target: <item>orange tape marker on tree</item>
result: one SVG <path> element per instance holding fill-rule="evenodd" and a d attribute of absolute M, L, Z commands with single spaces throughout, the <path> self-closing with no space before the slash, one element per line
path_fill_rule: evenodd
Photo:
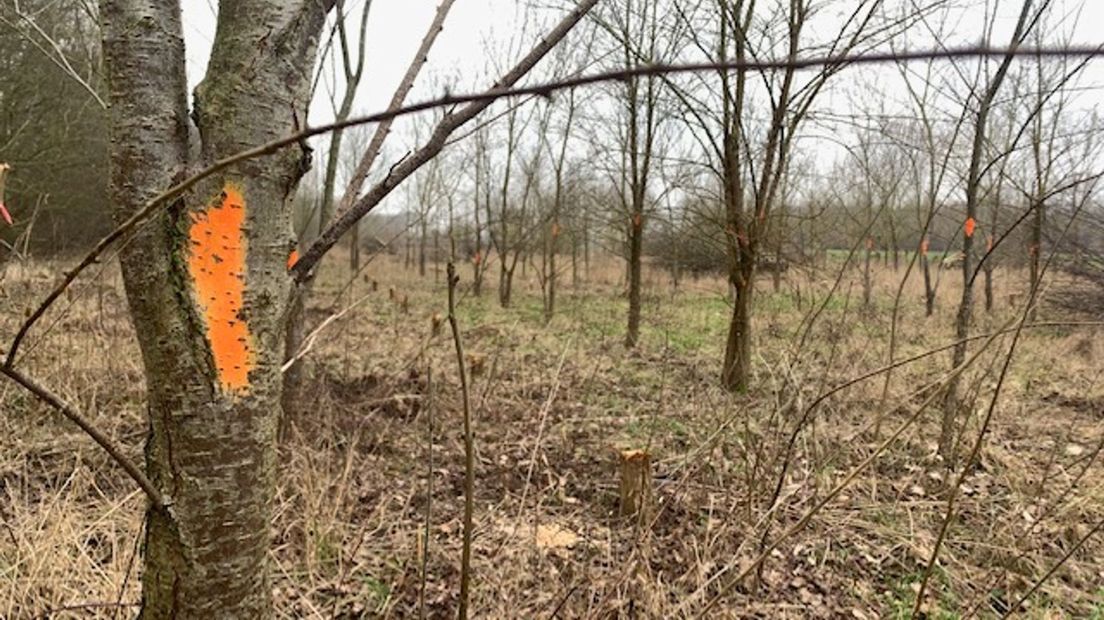
<path fill-rule="evenodd" d="M 975 231 L 977 224 L 976 220 L 972 217 L 968 217 L 965 222 L 964 227 L 965 236 L 968 238 L 972 237 Z"/>

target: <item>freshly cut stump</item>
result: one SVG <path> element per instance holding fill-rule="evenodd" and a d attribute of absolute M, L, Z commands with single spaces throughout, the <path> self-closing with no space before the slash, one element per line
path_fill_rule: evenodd
<path fill-rule="evenodd" d="M 636 517 L 639 523 L 650 517 L 652 502 L 652 491 L 653 481 L 651 467 L 651 457 L 649 453 L 643 450 L 621 450 L 619 454 L 620 488 L 620 517 Z"/>

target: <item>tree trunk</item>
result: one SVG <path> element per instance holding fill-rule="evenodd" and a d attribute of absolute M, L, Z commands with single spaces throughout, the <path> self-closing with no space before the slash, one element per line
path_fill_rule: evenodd
<path fill-rule="evenodd" d="M 1040 284 L 1041 272 L 1041 264 L 1040 260 L 1043 237 L 1043 231 L 1045 219 L 1045 208 L 1044 204 L 1039 204 L 1035 211 L 1032 223 L 1030 244 L 1028 249 L 1029 263 L 1029 299 L 1033 300 L 1028 312 L 1027 321 L 1036 321 L 1037 291 Z"/>
<path fill-rule="evenodd" d="M 427 273 L 427 256 L 426 252 L 427 246 L 427 223 L 424 215 L 421 223 L 418 250 L 418 266 L 419 276 L 424 278 Z"/>
<path fill-rule="evenodd" d="M 499 303 L 502 308 L 508 308 L 512 300 L 512 287 L 514 270 L 503 265 L 500 271 L 499 290 Z"/>
<path fill-rule="evenodd" d="M 167 510 L 149 509 L 146 516 L 141 618 L 270 618 L 273 614 L 268 569 L 271 511 L 275 490 L 275 443 L 280 407 L 286 312 L 291 290 L 287 255 L 293 247 L 290 198 L 301 174 L 299 151 L 291 149 L 227 169 L 203 183 L 136 233 L 121 253 L 123 276 L 145 370 L 150 432 L 145 450 L 148 477 L 173 503 Z M 196 90 L 198 133 L 190 134 L 180 8 L 174 1 L 106 0 L 101 3 L 106 73 L 111 101 L 111 190 L 116 220 L 125 219 L 193 166 L 202 167 L 243 149 L 285 136 L 302 126 L 317 39 L 326 12 L 322 4 L 245 0 L 223 4 L 206 79 Z M 190 139 L 193 143 L 199 160 L 188 161 Z"/>
<path fill-rule="evenodd" d="M 628 322 L 625 343 L 626 347 L 633 348 L 638 344 L 639 339 L 641 316 L 641 294 L 643 218 L 642 211 L 642 197 L 639 205 L 634 211 L 629 234 L 628 296 L 629 300 Z"/>
<path fill-rule="evenodd" d="M 992 312 L 994 303 L 993 284 L 993 269 L 990 262 L 991 258 L 986 261 L 984 269 L 984 284 L 985 310 L 988 314 Z"/>
<path fill-rule="evenodd" d="M 433 253 L 432 260 L 434 267 L 434 282 L 440 282 L 441 270 L 439 232 L 435 227 L 433 234 Z"/>
<path fill-rule="evenodd" d="M 863 285 L 863 309 L 869 311 L 871 307 L 872 288 L 871 269 L 873 241 L 868 239 L 864 256 Z"/>
<path fill-rule="evenodd" d="M 751 300 L 753 292 L 753 265 L 742 265 L 735 269 L 729 281 L 734 294 L 732 315 L 730 320 L 722 372 L 722 385 L 731 392 L 745 392 L 750 384 L 751 356 Z"/>
<path fill-rule="evenodd" d="M 475 254 L 471 258 L 473 269 L 473 285 L 472 292 L 477 297 L 482 296 L 482 288 L 485 260 L 483 255 L 482 238 L 482 229 L 479 217 L 479 207 L 478 194 L 477 192 L 474 211 L 475 231 Z M 476 190 L 478 193 L 479 186 L 477 183 Z"/>
<path fill-rule="evenodd" d="M 283 416 L 280 421 L 280 436 L 285 437 L 293 418 L 297 418 L 301 404 L 305 402 L 305 392 L 307 385 L 304 364 L 299 359 L 284 373 L 281 400 Z M 287 324 L 285 332 L 285 350 L 288 357 L 296 355 L 307 334 L 306 317 L 306 301 L 310 296 L 313 285 L 313 278 L 304 282 L 292 295 L 289 305 Z"/>
<path fill-rule="evenodd" d="M 553 316 L 555 310 L 557 274 L 556 273 L 556 257 L 558 236 L 560 232 L 559 227 L 558 214 L 553 220 L 550 235 L 550 246 L 548 254 L 547 289 L 547 302 L 545 306 L 544 319 L 546 323 L 550 322 Z"/>
<path fill-rule="evenodd" d="M 584 213 L 583 239 L 582 241 L 583 247 L 584 269 L 584 280 L 588 283 L 590 282 L 591 274 L 591 262 L 589 234 L 589 210 Z"/>
<path fill-rule="evenodd" d="M 350 235 L 350 277 L 354 276 L 360 269 L 360 238 L 359 231 L 360 227 L 359 222 L 351 228 Z"/>
<path fill-rule="evenodd" d="M 921 264 L 924 283 L 925 299 L 925 316 L 931 317 L 934 311 L 935 293 L 933 288 L 930 267 L 930 262 L 926 249 L 921 254 Z"/>
<path fill-rule="evenodd" d="M 579 247 L 577 231 L 573 231 L 571 238 L 571 248 L 572 252 L 571 257 L 572 287 L 573 291 L 577 289 L 579 284 L 578 253 L 578 247 Z"/>

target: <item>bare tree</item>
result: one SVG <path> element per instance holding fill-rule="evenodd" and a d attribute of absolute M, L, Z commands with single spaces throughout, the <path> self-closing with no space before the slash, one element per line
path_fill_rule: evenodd
<path fill-rule="evenodd" d="M 973 123 L 973 139 L 965 188 L 966 200 L 962 247 L 963 258 L 962 263 L 963 287 L 955 322 L 955 334 L 960 343 L 953 349 L 952 368 L 957 368 L 965 362 L 967 349 L 967 338 L 971 329 L 973 310 L 973 279 L 975 267 L 974 252 L 974 233 L 978 215 L 986 138 L 990 115 L 996 98 L 1012 61 L 1012 56 L 1007 54 L 980 94 Z M 953 468 L 955 464 L 955 429 L 959 410 L 958 391 L 961 375 L 956 375 L 948 382 L 944 398 L 939 452 L 947 466 Z M 1032 11 L 1033 0 L 1024 0 L 1015 29 L 1011 37 L 1010 49 L 1015 49 L 1024 42 L 1039 14 Z M 1050 2 L 1044 1 L 1042 12 Z"/>
<path fill-rule="evenodd" d="M 700 80 L 677 87 L 676 92 L 685 109 L 687 125 L 709 158 L 710 169 L 717 179 L 726 213 L 724 226 L 729 254 L 728 274 L 734 297 L 720 381 L 729 391 L 747 390 L 751 372 L 752 309 L 755 269 L 761 247 L 768 236 L 770 219 L 797 135 L 825 84 L 847 64 L 830 63 L 802 81 L 792 67 L 759 72 L 760 88 L 748 72 L 717 72 L 721 87 L 715 90 Z M 883 25 L 878 22 L 881 0 L 864 0 L 845 13 L 837 35 L 825 42 L 813 43 L 806 27 L 814 5 L 804 0 L 796 0 L 767 7 L 758 6 L 755 0 L 729 2 L 676 4 L 695 53 L 714 62 L 743 61 L 772 53 L 793 59 L 810 46 L 843 54 L 884 40 L 908 19 Z M 749 113 L 761 101 L 769 112 L 762 122 Z"/>
<path fill-rule="evenodd" d="M 625 80 L 614 93 L 617 118 L 615 133 L 615 185 L 620 205 L 620 215 L 613 225 L 624 231 L 628 304 L 628 313 L 625 343 L 629 348 L 637 346 L 640 334 L 642 295 L 642 265 L 644 238 L 650 204 L 650 192 L 658 163 L 657 150 L 661 127 L 665 119 L 661 106 L 662 79 L 654 76 L 633 76 Z M 613 41 L 612 56 L 621 67 L 629 69 L 643 65 L 662 62 L 671 57 L 676 41 L 674 37 L 664 38 L 665 30 L 661 28 L 666 7 L 663 3 L 634 0 L 620 0 L 595 16 L 596 23 Z"/>
<path fill-rule="evenodd" d="M 508 307 L 512 299 L 514 275 L 528 235 L 526 229 L 526 213 L 540 155 L 539 150 L 534 150 L 532 159 L 529 163 L 528 174 L 524 174 L 523 189 L 518 197 L 511 196 L 511 183 L 514 179 L 515 165 L 522 137 L 532 118 L 532 110 L 522 118 L 523 110 L 518 107 L 510 107 L 505 114 L 505 148 L 496 187 L 495 209 L 489 200 L 485 203 L 487 226 L 491 243 L 499 264 L 498 300 L 502 307 Z"/>
<path fill-rule="evenodd" d="M 565 106 L 561 140 L 559 146 L 554 146 L 549 138 L 550 131 L 542 135 L 543 146 L 547 149 L 549 158 L 552 162 L 553 184 L 550 211 L 547 218 L 548 222 L 545 227 L 544 244 L 541 268 L 538 275 L 541 283 L 544 319 L 546 323 L 552 319 L 555 309 L 558 276 L 557 267 L 557 255 L 560 249 L 560 241 L 563 231 L 563 218 L 564 204 L 569 192 L 565 178 L 568 150 L 576 117 L 576 92 L 572 90 L 568 92 Z"/>

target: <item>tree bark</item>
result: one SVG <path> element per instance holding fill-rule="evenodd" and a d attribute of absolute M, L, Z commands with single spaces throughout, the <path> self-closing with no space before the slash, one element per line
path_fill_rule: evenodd
<path fill-rule="evenodd" d="M 926 248 L 921 250 L 921 264 L 924 283 L 925 297 L 925 316 L 930 317 L 934 313 L 935 293 L 933 288 L 930 267 L 930 260 Z"/>
<path fill-rule="evenodd" d="M 500 269 L 499 288 L 498 292 L 499 296 L 499 303 L 502 308 L 508 308 L 512 301 L 512 289 L 514 272 L 514 268 L 507 266 L 504 259 L 502 259 L 502 266 Z"/>
<path fill-rule="evenodd" d="M 732 314 L 730 321 L 723 363 L 722 378 L 722 385 L 731 392 L 743 392 L 748 389 L 750 382 L 751 358 L 751 321 L 753 286 L 753 265 L 749 264 L 738 269 L 738 276 L 730 280 L 734 294 Z"/>
<path fill-rule="evenodd" d="M 866 248 L 864 254 L 863 283 L 863 309 L 868 312 L 871 308 L 872 286 L 871 272 L 871 268 L 873 245 L 873 239 L 868 239 L 866 243 Z"/>
<path fill-rule="evenodd" d="M 286 262 L 293 246 L 290 197 L 301 175 L 300 152 L 291 149 L 237 166 L 204 183 L 137 232 L 121 253 L 124 282 L 145 368 L 150 431 L 145 452 L 148 477 L 173 502 L 168 509 L 146 512 L 141 618 L 270 618 L 272 605 L 267 566 L 270 543 L 269 524 L 275 489 L 275 439 L 279 417 L 285 312 L 292 288 Z M 323 4 L 245 0 L 222 4 L 207 76 L 196 92 L 198 133 L 190 138 L 180 5 L 176 0 L 105 0 L 101 3 L 106 71 L 111 103 L 111 193 L 117 221 L 128 217 L 187 170 L 301 129 L 318 36 L 327 8 Z"/>
<path fill-rule="evenodd" d="M 625 345 L 630 348 L 635 347 L 639 341 L 641 317 L 641 299 L 642 249 L 643 227 L 642 204 L 634 208 L 633 219 L 630 226 L 629 239 L 629 257 L 628 280 L 629 301 L 628 320 Z"/>

